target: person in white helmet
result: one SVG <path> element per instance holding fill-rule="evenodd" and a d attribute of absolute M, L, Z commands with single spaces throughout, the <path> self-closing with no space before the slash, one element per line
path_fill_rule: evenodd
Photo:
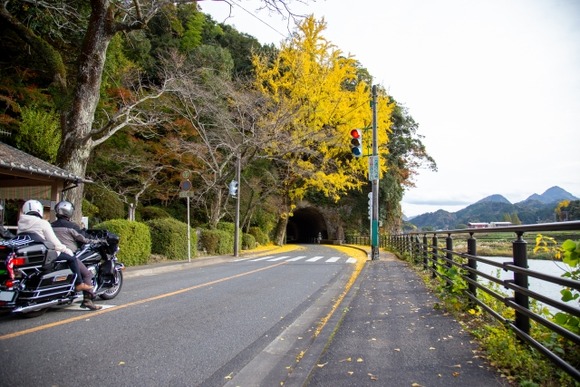
<path fill-rule="evenodd" d="M 60 241 L 56 236 L 49 222 L 43 218 L 44 207 L 38 200 L 27 200 L 22 207 L 22 213 L 19 218 L 18 223 L 18 229 L 17 234 L 28 234 L 34 239 L 41 242 L 47 241 L 53 244 L 55 249 L 59 254 L 58 258 L 66 260 L 72 272 L 76 275 L 75 284 L 75 290 L 80 291 L 92 291 L 92 287 L 82 282 L 82 278 L 77 259 L 73 255 L 72 251 L 63 244 Z"/>

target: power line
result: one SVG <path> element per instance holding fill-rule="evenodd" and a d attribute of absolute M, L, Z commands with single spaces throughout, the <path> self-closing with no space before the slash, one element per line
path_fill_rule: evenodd
<path fill-rule="evenodd" d="M 225 0 L 223 1 L 232 7 L 238 7 L 244 11 L 248 14 L 262 23 L 286 39 L 287 35 L 281 32 L 271 25 L 256 15 L 239 4 Z"/>

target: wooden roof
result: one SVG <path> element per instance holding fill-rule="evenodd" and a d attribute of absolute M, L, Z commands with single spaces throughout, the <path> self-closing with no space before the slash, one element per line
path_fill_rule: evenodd
<path fill-rule="evenodd" d="M 69 185 L 76 185 L 80 183 L 90 182 L 91 181 L 75 175 L 63 169 L 6 144 L 0 141 L 0 199 L 20 199 L 35 198 L 49 200 L 54 200 L 57 191 L 63 189 Z"/>

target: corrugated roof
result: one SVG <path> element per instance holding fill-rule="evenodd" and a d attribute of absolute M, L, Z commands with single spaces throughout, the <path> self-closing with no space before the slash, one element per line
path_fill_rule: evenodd
<path fill-rule="evenodd" d="M 38 174 L 75 182 L 91 182 L 91 181 L 75 175 L 65 170 L 26 153 L 4 143 L 0 142 L 0 168 L 1 168 L 34 174 Z"/>

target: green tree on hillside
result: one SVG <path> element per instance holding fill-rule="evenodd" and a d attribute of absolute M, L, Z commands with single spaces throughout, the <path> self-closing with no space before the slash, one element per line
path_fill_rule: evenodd
<path fill-rule="evenodd" d="M 513 225 L 518 225 L 522 224 L 522 223 L 519 217 L 517 212 L 513 212 L 510 217 L 509 222 L 510 220 Z"/>
<path fill-rule="evenodd" d="M 565 221 L 580 220 L 580 200 L 565 200 L 558 204 L 555 210 L 557 217 L 557 219 L 561 221 Z"/>
<path fill-rule="evenodd" d="M 62 140 L 58 156 L 59 165 L 76 175 L 84 177 L 89 159 L 94 149 L 118 131 L 130 125 L 152 125 L 156 120 L 146 114 L 152 112 L 138 109 L 141 104 L 150 102 L 160 96 L 170 83 L 161 74 L 155 86 L 138 78 L 123 90 L 132 91 L 118 96 L 117 105 L 108 105 L 115 109 L 97 123 L 95 117 L 101 96 L 101 88 L 109 44 L 118 33 L 129 33 L 146 28 L 153 17 L 166 9 L 196 2 L 181 0 L 112 1 L 108 0 L 85 2 L 66 0 L 55 2 L 32 0 L 26 2 L 14 1 L 4 1 L 0 6 L 0 18 L 3 30 L 3 44 L 10 47 L 10 69 L 19 68 L 14 74 L 23 74 L 32 69 L 40 77 L 48 89 L 61 118 Z M 82 201 L 83 186 L 67 192 L 68 198 L 80 209 Z M 262 0 L 264 5 L 279 11 L 285 8 L 286 4 L 281 5 L 275 0 Z M 188 26 L 195 29 L 194 23 Z"/>

